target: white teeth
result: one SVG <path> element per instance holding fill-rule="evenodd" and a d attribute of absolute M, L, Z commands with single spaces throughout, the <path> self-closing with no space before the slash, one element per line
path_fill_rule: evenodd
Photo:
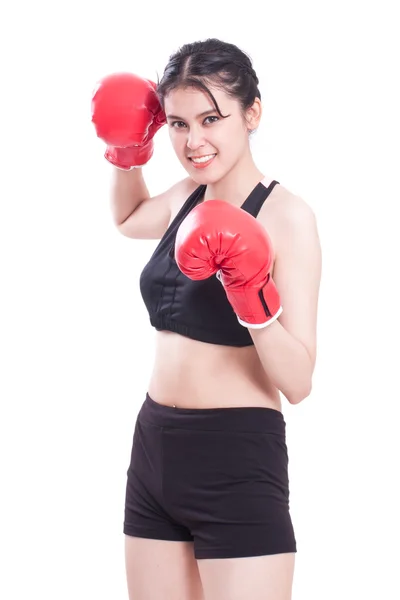
<path fill-rule="evenodd" d="M 192 161 L 196 163 L 202 163 L 206 162 L 215 156 L 215 154 L 210 154 L 212 155 L 208 155 L 197 158 L 191 158 Z"/>

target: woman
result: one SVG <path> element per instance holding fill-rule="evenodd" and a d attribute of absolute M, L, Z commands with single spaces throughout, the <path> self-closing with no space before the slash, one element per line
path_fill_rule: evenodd
<path fill-rule="evenodd" d="M 162 239 L 141 274 L 141 291 L 152 324 L 157 330 L 155 362 L 147 394 L 137 420 L 128 475 L 124 523 L 127 580 L 130 600 L 290 600 L 297 546 L 289 509 L 288 461 L 281 393 L 292 405 L 300 402 L 310 394 L 316 357 L 316 325 L 321 266 L 321 253 L 315 217 L 306 202 L 263 173 L 253 161 L 249 138 L 260 122 L 262 107 L 257 76 L 247 55 L 234 45 L 212 39 L 185 45 L 172 56 L 158 85 L 130 74 L 116 74 L 102 79 L 92 100 L 92 118 L 98 136 L 107 143 L 106 158 L 116 167 L 112 197 L 113 216 L 121 234 L 132 238 Z M 155 132 L 166 123 L 173 149 L 189 176 L 157 197 L 150 197 L 141 169 L 152 157 Z"/>

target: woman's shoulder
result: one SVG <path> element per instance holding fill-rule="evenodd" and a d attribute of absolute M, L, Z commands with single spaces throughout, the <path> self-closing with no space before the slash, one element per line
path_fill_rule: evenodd
<path fill-rule="evenodd" d="M 172 215 L 177 214 L 177 213 L 186 201 L 200 186 L 191 177 L 186 177 L 179 181 L 173 186 L 168 190 L 169 200 Z"/>
<path fill-rule="evenodd" d="M 267 200 L 260 211 L 258 218 L 265 227 L 270 235 L 276 250 L 283 244 L 287 244 L 288 240 L 299 232 L 303 234 L 318 235 L 317 230 L 317 222 L 316 215 L 311 205 L 306 199 L 280 184 L 275 186 Z"/>
<path fill-rule="evenodd" d="M 316 217 L 315 213 L 310 203 L 303 197 L 293 192 L 284 186 L 280 184 L 275 186 L 267 200 L 260 211 L 259 216 L 260 220 L 265 224 L 272 221 L 277 225 L 280 224 L 282 227 L 299 224 L 309 221 L 315 221 Z"/>

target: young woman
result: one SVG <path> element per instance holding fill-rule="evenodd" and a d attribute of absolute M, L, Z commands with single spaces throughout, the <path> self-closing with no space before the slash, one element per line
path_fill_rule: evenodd
<path fill-rule="evenodd" d="M 124 529 L 126 544 L 126 569 L 130 600 L 290 600 L 297 545 L 289 508 L 288 459 L 281 394 L 293 405 L 309 396 L 316 357 L 316 326 L 321 267 L 321 252 L 315 216 L 306 202 L 260 170 L 251 155 L 250 136 L 260 123 L 262 108 L 257 76 L 247 55 L 234 45 L 212 39 L 183 46 L 170 60 L 158 85 L 128 73 L 112 74 L 99 82 L 92 103 L 92 119 L 98 136 L 107 143 L 106 157 L 115 167 L 112 206 L 114 220 L 123 236 L 161 240 L 141 275 L 141 293 L 157 335 L 155 362 L 147 393 L 137 419 L 127 480 Z M 141 169 L 152 157 L 155 132 L 167 124 L 173 149 L 189 176 L 160 195 L 150 198 Z"/>

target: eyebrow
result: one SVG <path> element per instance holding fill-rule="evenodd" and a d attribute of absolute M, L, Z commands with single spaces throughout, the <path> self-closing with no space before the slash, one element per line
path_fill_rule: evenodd
<path fill-rule="evenodd" d="M 205 111 L 199 114 L 198 114 L 196 118 L 199 118 L 207 115 L 212 113 L 216 113 L 217 112 L 215 108 L 213 108 Z M 175 115 L 169 114 L 167 116 L 168 119 L 184 120 L 183 118 Z"/>

